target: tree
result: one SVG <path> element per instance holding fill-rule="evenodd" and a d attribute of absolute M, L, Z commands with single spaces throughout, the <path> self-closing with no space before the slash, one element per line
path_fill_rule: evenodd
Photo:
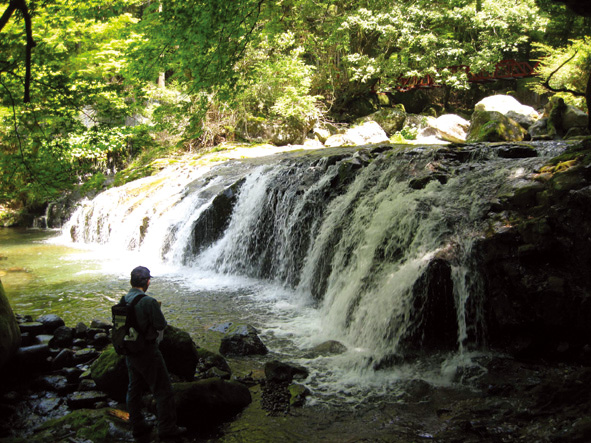
<path fill-rule="evenodd" d="M 120 127 L 134 102 L 126 99 L 126 89 L 122 74 L 127 62 L 128 47 L 137 35 L 133 33 L 132 26 L 137 20 L 126 10 L 139 2 L 121 0 L 109 3 L 108 9 L 103 1 L 73 2 L 66 0 L 54 0 L 44 4 L 31 13 L 29 26 L 35 38 L 36 46 L 29 70 L 25 67 L 21 57 L 24 33 L 18 22 L 7 22 L 0 34 L 0 46 L 2 57 L 0 79 L 0 201 L 14 200 L 26 205 L 42 204 L 53 198 L 94 172 L 113 168 L 126 153 L 126 146 L 129 130 Z M 24 90 L 29 100 L 23 103 L 16 99 Z"/>
<path fill-rule="evenodd" d="M 587 17 L 591 17 L 591 11 L 589 7 L 588 1 L 568 0 L 553 0 L 560 3 L 565 3 L 567 7 L 579 15 Z M 587 54 L 587 67 L 588 77 L 584 95 L 586 100 L 588 112 L 588 130 L 591 131 L 591 54 Z M 545 84 L 546 84 L 548 88 L 552 90 L 549 83 L 553 74 L 551 74 L 546 80 Z M 567 90 L 567 91 L 576 95 L 581 92 L 580 91 Z"/>
<path fill-rule="evenodd" d="M 31 63 L 31 54 L 32 50 L 35 46 L 32 29 L 31 18 L 27 4 L 25 0 L 10 0 L 9 4 L 0 19 L 0 33 L 8 22 L 16 10 L 21 14 L 25 24 L 26 41 L 25 54 L 25 71 L 26 69 L 24 84 L 24 96 L 23 101 L 26 103 L 30 102 Z"/>

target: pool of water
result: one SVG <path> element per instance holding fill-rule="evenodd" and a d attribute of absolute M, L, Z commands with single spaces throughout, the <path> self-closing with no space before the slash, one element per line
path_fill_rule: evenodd
<path fill-rule="evenodd" d="M 249 323 L 257 328 L 270 353 L 265 357 L 230 358 L 229 362 L 236 375 L 245 375 L 254 370 L 262 374 L 263 362 L 274 359 L 302 364 L 311 371 L 305 384 L 314 392 L 308 403 L 338 405 L 374 402 L 377 396 L 395 399 L 403 394 L 402 387 L 406 381 L 420 377 L 436 385 L 447 385 L 454 376 L 457 367 L 467 364 L 470 356 L 446 355 L 377 372 L 350 366 L 365 350 L 349 346 L 345 354 L 321 357 L 308 355 L 310 348 L 327 340 L 341 338 L 324 335 L 321 314 L 312 301 L 288 289 L 266 281 L 203 271 L 185 267 L 174 268 L 134 252 L 114 254 L 101 247 L 79 248 L 63 243 L 58 231 L 0 229 L 0 277 L 15 313 L 31 315 L 35 318 L 46 313 L 54 313 L 62 317 L 69 327 L 84 321 L 87 325 L 94 318 L 110 320 L 110 308 L 129 288 L 129 271 L 137 265 L 149 266 L 154 276 L 148 293 L 162 302 L 163 311 L 169 323 L 190 333 L 197 345 L 217 352 L 222 334 L 211 329 L 215 325 L 227 322 Z"/>

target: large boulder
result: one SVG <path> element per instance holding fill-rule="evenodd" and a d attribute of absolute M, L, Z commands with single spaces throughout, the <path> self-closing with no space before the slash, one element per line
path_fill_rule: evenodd
<path fill-rule="evenodd" d="M 475 111 L 472 116 L 470 128 L 467 139 L 468 142 L 491 142 L 514 141 L 522 141 L 527 133 L 525 129 L 512 119 L 496 111 Z"/>
<path fill-rule="evenodd" d="M 513 97 L 508 95 L 494 95 L 483 99 L 475 105 L 474 109 L 475 111 L 498 112 L 508 117 L 517 122 L 526 129 L 528 128 L 539 119 L 540 115 L 535 109 L 529 106 L 523 105 Z"/>
<path fill-rule="evenodd" d="M 337 134 L 330 137 L 325 141 L 325 146 L 329 147 L 352 146 L 356 146 L 370 144 L 376 144 L 389 142 L 389 139 L 386 133 L 376 121 L 366 121 L 360 125 L 351 127 L 343 134 Z"/>
<path fill-rule="evenodd" d="M 381 128 L 385 131 L 388 136 L 390 136 L 399 131 L 403 128 L 407 115 L 403 105 L 397 105 L 390 108 L 382 108 L 376 112 L 369 115 L 358 120 L 358 125 L 369 121 L 373 121 L 379 124 Z"/>
<path fill-rule="evenodd" d="M 443 140 L 455 143 L 464 143 L 466 140 L 468 131 L 470 127 L 470 122 L 455 114 L 445 114 L 433 120 L 432 125 L 435 128 L 437 137 Z"/>
<path fill-rule="evenodd" d="M 197 365 L 199 361 L 199 355 L 197 346 L 187 332 L 170 325 L 164 330 L 164 336 L 160 345 L 160 349 L 165 361 L 169 372 L 178 376 L 186 380 L 192 380 L 195 374 Z"/>
<path fill-rule="evenodd" d="M 183 426 L 202 429 L 211 429 L 232 418 L 250 404 L 252 400 L 249 389 L 244 385 L 238 382 L 222 380 L 218 378 L 210 378 L 193 382 L 177 383 L 173 384 L 178 423 Z"/>
<path fill-rule="evenodd" d="M 287 383 L 291 383 L 294 378 L 299 379 L 304 379 L 309 376 L 309 372 L 305 367 L 298 365 L 289 363 L 281 362 L 277 360 L 272 360 L 274 361 L 267 362 L 264 367 L 265 377 L 268 382 Z"/>
<path fill-rule="evenodd" d="M 586 128 L 587 126 L 589 117 L 588 117 L 587 113 L 571 105 L 567 105 L 562 114 L 562 126 L 563 130 L 567 132 L 571 129 L 576 128 Z"/>
<path fill-rule="evenodd" d="M 6 296 L 1 280 L 0 281 L 0 369 L 14 356 L 20 345 L 21 339 L 21 335 L 19 327 L 14 314 Z"/>
<path fill-rule="evenodd" d="M 119 401 L 124 401 L 126 395 L 128 383 L 128 374 L 125 357 L 119 355 L 112 346 L 108 346 L 91 366 L 91 376 L 96 384 L 97 388 L 106 393 L 112 398 Z"/>

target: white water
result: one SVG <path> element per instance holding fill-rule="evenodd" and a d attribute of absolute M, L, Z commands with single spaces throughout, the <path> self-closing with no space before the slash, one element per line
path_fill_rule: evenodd
<path fill-rule="evenodd" d="M 338 389 L 363 390 L 363 385 L 389 386 L 394 379 L 416 376 L 418 369 L 433 383 L 449 383 L 458 365 L 470 364 L 466 346 L 469 337 L 483 338 L 481 311 L 479 307 L 480 288 L 471 253 L 472 243 L 484 232 L 483 220 L 491 200 L 500 192 L 520 185 L 522 178 L 543 161 L 539 159 L 509 160 L 486 158 L 469 166 L 457 165 L 459 171 L 444 185 L 435 180 L 419 191 L 408 187 L 408 176 L 437 165 L 430 153 L 419 153 L 416 157 L 379 158 L 357 173 L 354 181 L 339 195 L 330 194 L 331 184 L 338 175 L 339 163 L 324 169 L 317 162 L 307 161 L 251 165 L 246 162 L 217 169 L 197 168 L 192 170 L 168 169 L 158 175 L 112 189 L 81 205 L 63 231 L 62 240 L 69 241 L 70 232 L 76 232 L 78 242 L 99 246 L 111 258 L 105 262 L 110 272 L 126 274 L 135 259 L 155 270 L 157 275 L 179 281 L 189 291 L 226 291 L 230 296 L 247 291 L 260 330 L 277 356 L 296 357 L 314 370 L 311 382 L 319 392 L 338 381 Z M 387 371 L 374 372 L 370 364 L 399 352 L 399 342 L 413 322 L 413 286 L 431 259 L 438 254 L 450 257 L 458 324 L 457 353 L 424 368 L 425 361 L 399 365 Z M 197 256 L 188 255 L 193 226 L 218 192 L 246 176 L 227 230 L 217 242 Z M 304 350 L 327 340 L 337 340 L 346 345 L 349 351 L 339 356 L 306 358 Z"/>

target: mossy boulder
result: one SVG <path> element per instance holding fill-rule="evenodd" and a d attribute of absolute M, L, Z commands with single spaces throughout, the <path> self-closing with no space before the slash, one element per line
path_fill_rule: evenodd
<path fill-rule="evenodd" d="M 91 376 L 96 384 L 97 388 L 106 393 L 112 398 L 119 401 L 123 401 L 126 395 L 128 382 L 128 375 L 126 363 L 124 357 L 116 353 L 115 349 L 111 345 L 106 348 L 95 362 L 91 366 Z"/>
<path fill-rule="evenodd" d="M 252 400 L 249 389 L 244 385 L 235 381 L 228 381 L 217 378 L 210 378 L 204 380 L 173 384 L 175 395 L 175 402 L 177 410 L 178 423 L 183 426 L 202 429 L 206 428 L 210 429 L 232 418 L 250 404 Z"/>
<path fill-rule="evenodd" d="M 169 372 L 178 376 L 188 381 L 192 380 L 195 374 L 199 358 L 198 348 L 188 333 L 169 324 L 164 331 L 164 336 L 162 341 L 159 346 Z"/>
<path fill-rule="evenodd" d="M 531 106 L 523 105 L 516 99 L 509 95 L 499 94 L 487 97 L 478 102 L 474 107 L 475 111 L 493 111 L 498 112 L 510 118 L 525 128 L 528 128 L 536 122 L 540 117 L 537 111 L 533 108 Z"/>
<path fill-rule="evenodd" d="M 475 111 L 472 117 L 470 129 L 467 138 L 467 142 L 491 142 L 514 141 L 522 141 L 527 133 L 525 129 L 514 120 L 496 111 Z"/>
<path fill-rule="evenodd" d="M 21 339 L 21 335 L 19 327 L 11 307 L 6 296 L 1 280 L 0 281 L 0 369 L 14 356 L 20 345 Z"/>
<path fill-rule="evenodd" d="M 381 128 L 385 131 L 388 136 L 390 136 L 399 131 L 403 128 L 407 115 L 403 105 L 400 104 L 390 108 L 382 108 L 376 112 L 369 115 L 358 120 L 357 125 L 369 121 L 373 121 L 379 124 Z"/>

